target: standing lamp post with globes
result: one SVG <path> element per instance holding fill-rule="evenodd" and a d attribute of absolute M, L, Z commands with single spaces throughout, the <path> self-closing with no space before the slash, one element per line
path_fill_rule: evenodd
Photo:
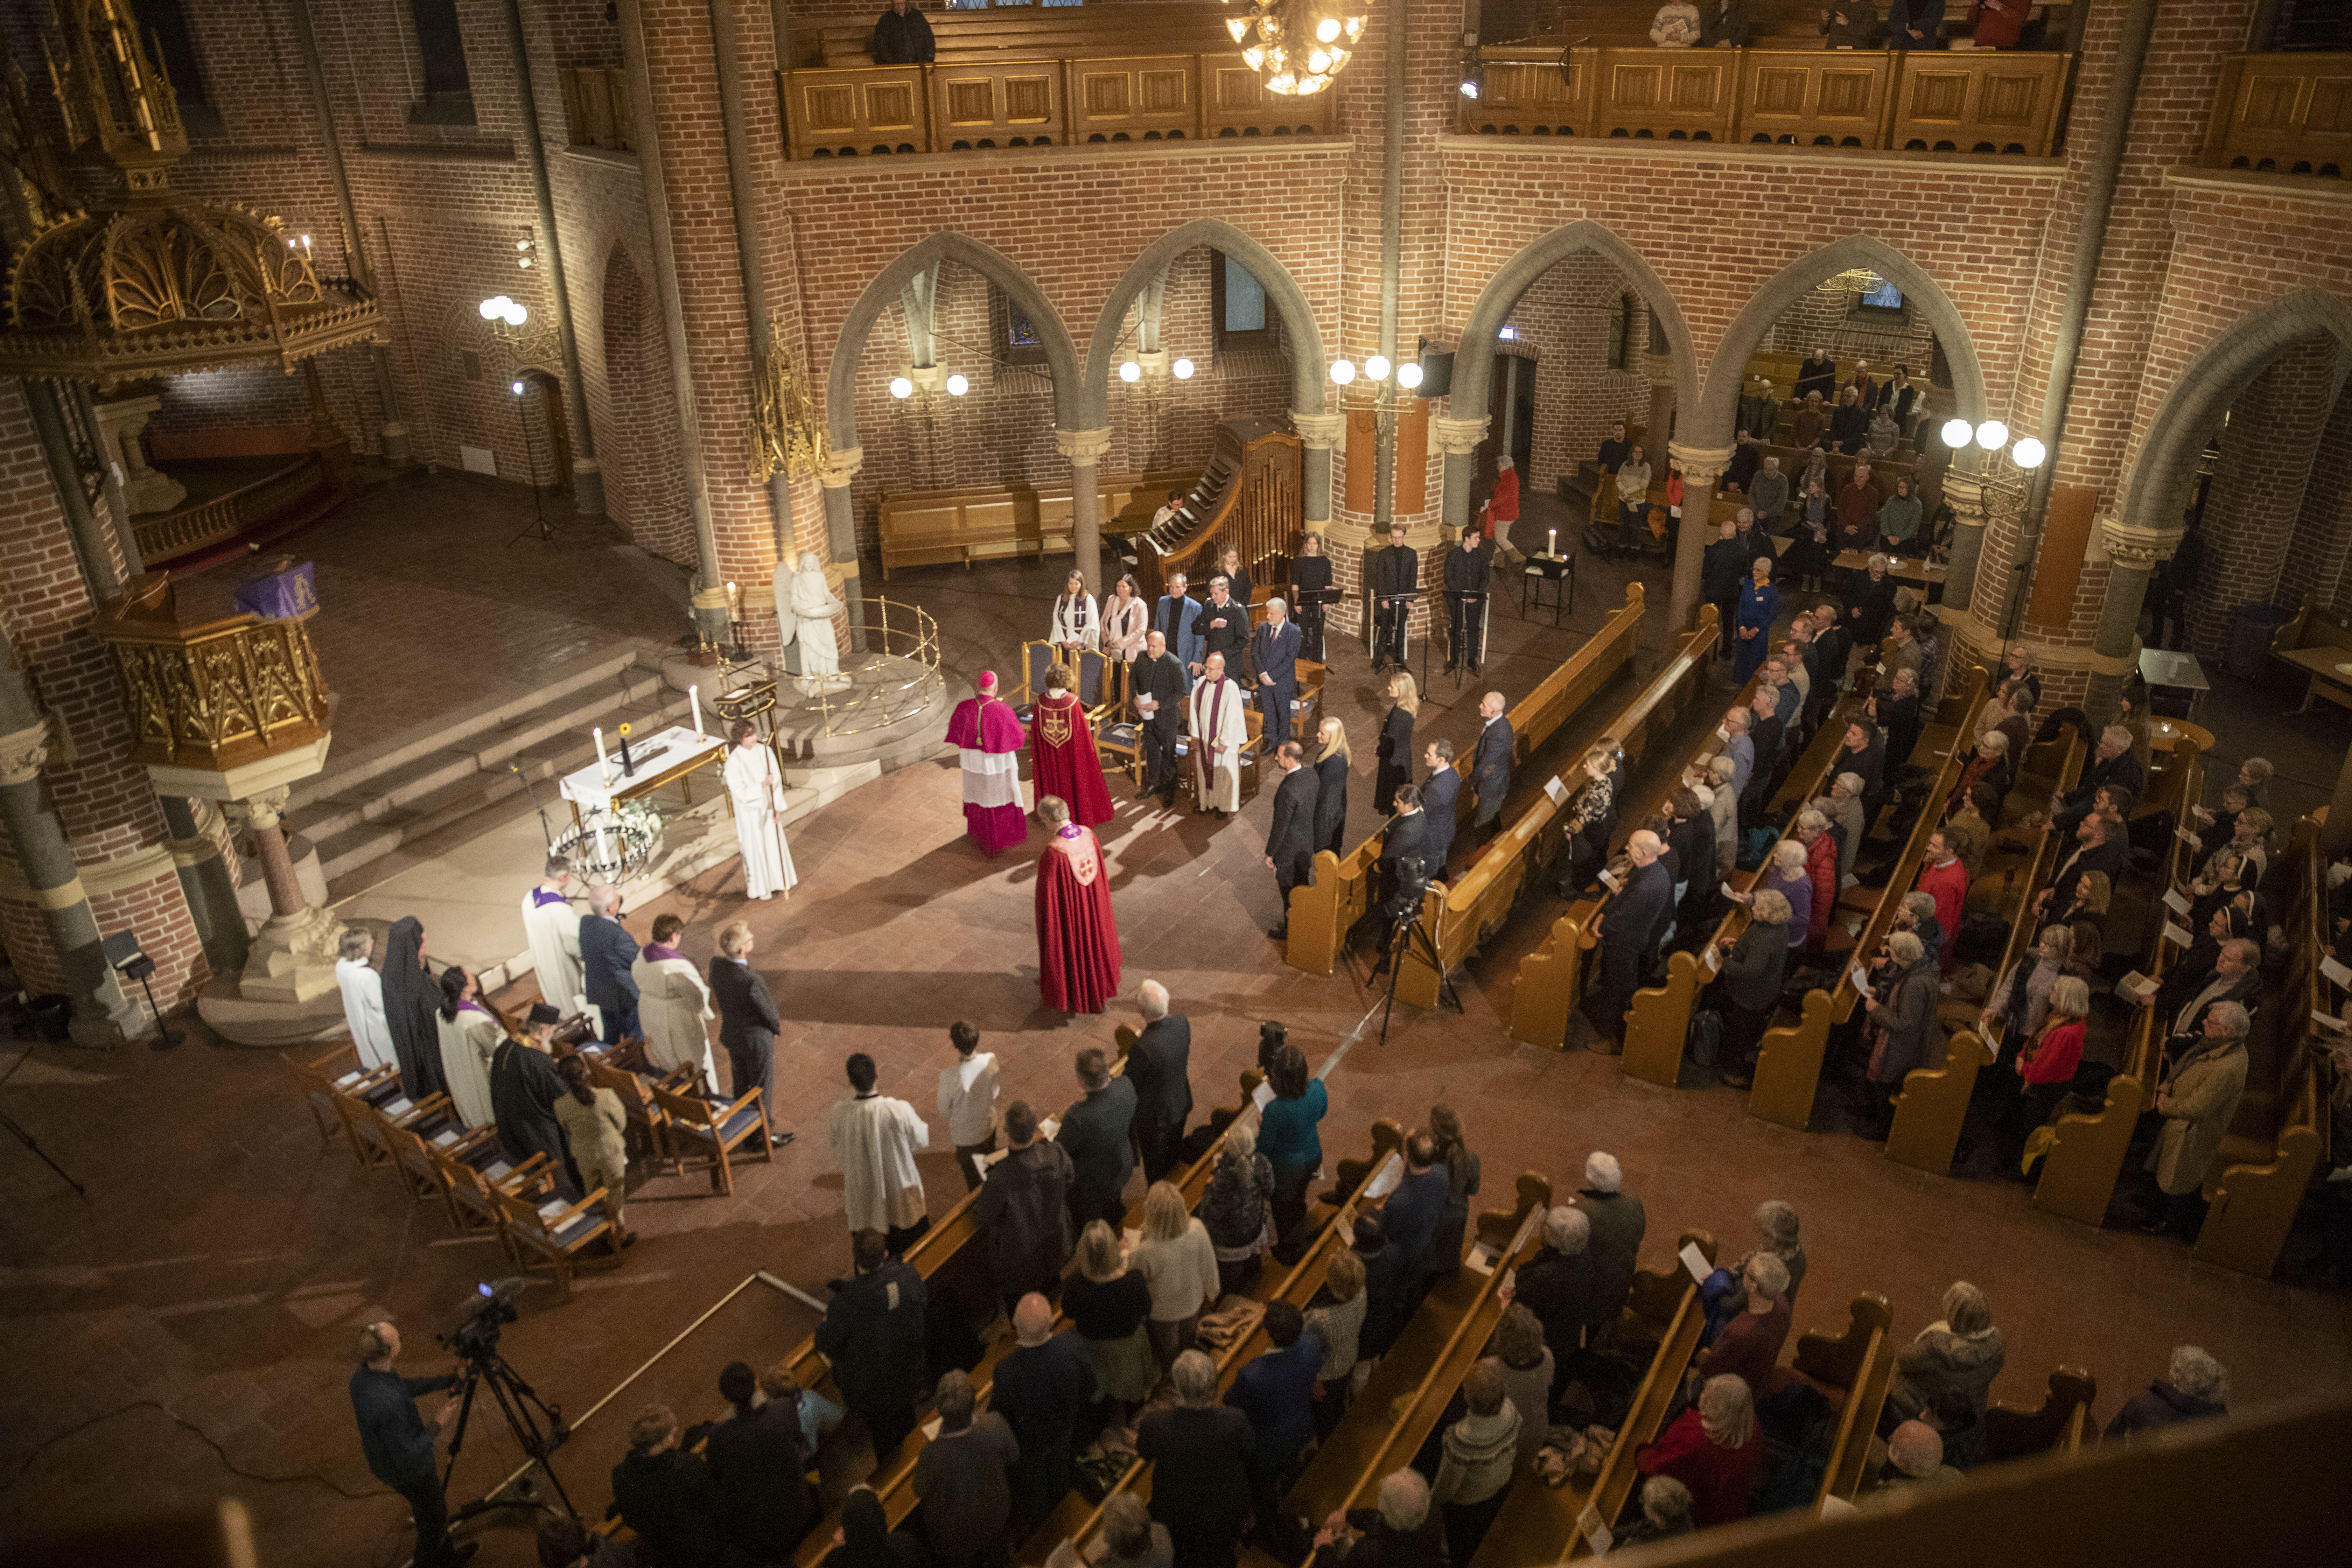
<path fill-rule="evenodd" d="M 1412 361 L 1396 366 L 1384 355 L 1375 353 L 1367 358 L 1360 372 L 1376 387 L 1376 468 L 1374 534 L 1388 534 L 1393 491 L 1390 471 L 1393 458 L 1398 389 L 1412 391 L 1423 383 L 1422 366 Z M 1377 667 L 1397 639 L 1391 618 L 1408 616 L 1418 587 L 1413 594 L 1384 596 L 1375 601 L 1365 621 Z M 1333 383 L 1343 388 L 1354 384 L 1360 372 L 1354 362 L 1343 357 L 1332 361 L 1328 373 Z M 1427 647 L 1424 640 L 1421 682 L 1425 689 Z M 1365 573 L 1369 594 L 1370 573 Z"/>
<path fill-rule="evenodd" d="M 1976 569 L 1985 530 L 1995 516 L 2015 525 L 2023 511 L 2033 472 L 2048 459 L 2047 447 L 2031 436 L 2011 440 L 2009 426 L 1995 419 L 1974 425 L 1956 416 L 1941 426 L 1940 437 L 1955 455 L 1955 464 L 1944 478 L 1944 494 L 1955 512 L 1955 536 L 1948 565 L 1945 609 L 1955 614 L 1971 608 Z M 1985 622 L 2003 640 L 2015 637 L 2014 618 L 2022 612 L 2020 591 L 2032 561 L 2021 559 L 2012 563 L 2011 579 L 1997 620 Z M 1961 469 L 1957 459 L 1972 449 L 1979 455 L 1973 469 Z"/>

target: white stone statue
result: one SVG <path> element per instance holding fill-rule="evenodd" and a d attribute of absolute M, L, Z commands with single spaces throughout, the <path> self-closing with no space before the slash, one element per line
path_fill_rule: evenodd
<path fill-rule="evenodd" d="M 838 652 L 832 620 L 847 608 L 827 583 L 822 563 L 813 552 L 802 552 L 798 558 L 798 570 L 793 574 L 789 593 L 790 614 L 796 618 L 802 677 L 796 683 L 805 695 L 849 685 L 848 678 L 840 674 Z M 784 596 L 779 595 L 780 615 L 783 613 Z"/>
<path fill-rule="evenodd" d="M 772 582 L 772 595 L 779 632 L 779 655 L 773 673 L 781 679 L 784 673 L 782 650 L 792 648 L 799 625 L 791 598 L 794 576 L 789 554 L 780 555 Z"/>

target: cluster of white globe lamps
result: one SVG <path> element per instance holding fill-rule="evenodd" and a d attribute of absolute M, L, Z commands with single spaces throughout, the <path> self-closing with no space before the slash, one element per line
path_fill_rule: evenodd
<path fill-rule="evenodd" d="M 1940 432 L 1944 443 L 1954 451 L 1965 450 L 1971 444 L 1990 454 L 2007 447 L 2010 458 L 2021 470 L 2037 469 L 2048 457 L 2045 444 L 2032 437 L 2021 437 L 2011 447 L 2009 426 L 1995 419 L 1973 426 L 1966 419 L 1955 417 L 1942 425 Z"/>
<path fill-rule="evenodd" d="M 523 304 L 506 296 L 500 295 L 480 302 L 478 308 L 479 315 L 487 321 L 503 321 L 509 326 L 521 327 L 529 319 L 528 310 Z"/>
<path fill-rule="evenodd" d="M 1387 357 L 1375 353 L 1363 362 L 1362 373 L 1370 381 L 1377 384 L 1388 381 L 1392 373 L 1397 385 L 1406 390 L 1417 389 L 1423 378 L 1423 369 L 1417 362 L 1407 362 L 1393 366 Z M 1330 379 L 1339 385 L 1349 385 L 1358 376 L 1358 366 L 1350 360 L 1340 358 L 1332 362 L 1329 367 Z"/>
<path fill-rule="evenodd" d="M 888 384 L 888 390 L 892 398 L 903 400 L 911 396 L 916 389 L 914 380 L 903 374 L 892 378 Z M 1130 359 L 1119 364 L 1118 374 L 1121 382 L 1134 384 L 1143 377 L 1143 368 L 1138 361 Z M 961 397 L 970 391 L 969 379 L 960 374 L 950 374 L 944 379 L 944 388 L 950 395 Z M 1195 373 L 1196 365 L 1188 358 L 1178 358 L 1168 367 L 1177 380 L 1190 380 Z"/>

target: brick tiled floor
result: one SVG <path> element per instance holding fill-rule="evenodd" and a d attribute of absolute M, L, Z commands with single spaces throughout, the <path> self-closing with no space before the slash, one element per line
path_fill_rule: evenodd
<path fill-rule="evenodd" d="M 490 1243 L 453 1239 L 438 1205 L 412 1205 L 389 1173 L 362 1173 L 339 1143 L 323 1146 L 277 1062 L 196 1037 L 173 1053 L 92 1056 L 42 1046 L 25 1055 L 0 1104 L 90 1187 L 86 1202 L 14 1142 L 0 1142 L 8 1201 L 0 1212 L 0 1531 L 191 1502 L 233 1489 L 254 1507 L 270 1563 L 396 1562 L 404 1510 L 369 1479 L 357 1453 L 344 1389 L 354 1327 L 383 1312 L 408 1326 L 411 1373 L 440 1369 L 427 1331 L 452 1317 L 475 1282 L 508 1272 Z M 1612 1061 L 1512 1043 L 1495 1008 L 1520 948 L 1551 910 L 1541 898 L 1523 909 L 1470 973 L 1465 1016 L 1402 1007 L 1385 1045 L 1374 1040 L 1379 996 L 1348 973 L 1312 979 L 1284 967 L 1261 930 L 1275 915 L 1275 889 L 1258 858 L 1270 799 L 1219 826 L 1139 811 L 1117 788 L 1118 818 L 1104 830 L 1127 960 L 1122 995 L 1154 975 L 1169 985 L 1196 1029 L 1193 1080 L 1202 1100 L 1230 1102 L 1261 1018 L 1278 1017 L 1331 1079 L 1327 1150 L 1346 1152 L 1377 1116 L 1419 1123 L 1444 1098 L 1461 1113 L 1496 1203 L 1524 1168 L 1572 1183 L 1588 1150 L 1621 1159 L 1652 1218 L 1643 1261 L 1661 1266 L 1685 1226 L 1743 1244 L 1753 1206 L 1783 1196 L 1802 1214 L 1811 1268 L 1798 1327 L 1836 1328 L 1859 1290 L 1884 1293 L 1906 1335 L 1934 1317 L 1942 1286 L 1958 1276 L 1986 1288 L 2010 1339 L 1998 1396 L 2030 1403 L 2062 1363 L 2100 1378 L 2100 1413 L 2161 1370 L 2167 1348 L 2192 1339 L 2231 1369 L 2237 1404 L 2252 1404 L 2352 1374 L 2342 1300 L 2192 1265 L 2180 1246 L 2037 1215 L 2014 1184 L 1938 1179 L 1894 1166 L 1842 1130 L 1800 1134 L 1747 1118 L 1741 1095 L 1714 1088 L 1666 1090 L 1624 1079 Z M 801 1131 L 772 1165 L 753 1165 L 719 1199 L 699 1177 L 642 1180 L 630 1208 L 644 1239 L 619 1268 L 590 1268 L 569 1305 L 536 1286 L 506 1349 L 546 1395 L 578 1415 L 759 1268 L 818 1294 L 846 1260 L 839 1179 L 822 1134 L 842 1061 L 865 1049 L 883 1065 L 885 1087 L 928 1111 L 947 1024 L 966 1017 L 1004 1060 L 1007 1093 L 1057 1109 L 1075 1097 L 1071 1056 L 1134 1015 L 1064 1020 L 1037 1005 L 1032 868 L 1041 842 L 984 861 L 962 836 L 958 774 L 948 762 L 908 768 L 842 798 L 796 829 L 790 900 L 746 909 L 739 870 L 722 868 L 656 907 L 689 920 L 685 946 L 705 955 L 719 923 L 747 913 L 787 1019 L 776 1062 L 781 1120 Z M 761 1360 L 787 1347 L 814 1322 L 813 1310 L 764 1286 L 740 1295 L 595 1416 L 556 1460 L 575 1502 L 598 1512 L 628 1413 L 648 1397 L 712 1415 L 715 1368 L 728 1358 Z M 917 574 L 890 586 L 940 614 L 951 661 L 1009 664 L 1013 641 L 1040 625 L 1060 563 Z M 1589 572 L 1567 627 L 1529 629 L 1506 615 L 1496 626 L 1495 684 L 1516 695 L 1583 638 L 1619 599 L 1621 574 Z M 1359 646 L 1338 641 L 1332 692 L 1365 747 L 1356 777 L 1370 780 L 1373 683 Z M 467 1446 L 453 1490 L 476 1497 L 516 1465 L 513 1442 L 493 1424 Z M 347 1501 L 312 1479 L 267 1484 L 232 1477 L 204 1441 L 142 1402 L 154 1402 L 218 1443 L 241 1469 L 270 1477 L 315 1477 L 369 1496 Z M 402 584 L 437 583 L 429 552 L 409 563 L 390 544 L 353 545 Z M 562 557 L 562 574 L 579 572 L 583 605 L 633 599 L 586 556 Z M 1424 710 L 1424 731 L 1462 740 L 1475 722 L 1465 697 Z M 485 1564 L 531 1561 L 529 1540 L 515 1528 L 486 1528 Z M 950 1154 L 937 1148 L 921 1163 L 935 1209 L 961 1191 Z M 1664 583 L 1643 667 L 1663 641 Z"/>

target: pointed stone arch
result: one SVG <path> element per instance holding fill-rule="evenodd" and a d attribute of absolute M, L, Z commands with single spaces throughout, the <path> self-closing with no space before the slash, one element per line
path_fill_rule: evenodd
<path fill-rule="evenodd" d="M 869 332 L 884 309 L 897 302 L 909 279 L 943 260 L 953 261 L 989 279 L 1021 308 L 1038 331 L 1053 382 L 1056 426 L 1065 429 L 1083 428 L 1080 365 L 1066 325 L 1037 284 L 1016 264 L 991 247 L 953 231 L 940 231 L 912 246 L 869 281 L 843 321 L 827 373 L 825 409 L 829 436 L 835 449 L 845 450 L 859 447 L 856 411 L 856 378 Z"/>
<path fill-rule="evenodd" d="M 1198 219 L 1173 229 L 1146 248 L 1114 287 L 1104 306 L 1090 340 L 1083 385 L 1085 416 L 1090 426 L 1108 424 L 1109 382 L 1119 331 L 1128 311 L 1147 283 L 1185 253 L 1205 246 L 1237 258 L 1258 280 L 1285 324 L 1291 348 L 1293 376 L 1292 406 L 1302 414 L 1322 413 L 1327 364 L 1319 329 L 1303 290 L 1288 269 L 1262 243 L 1221 219 Z"/>
<path fill-rule="evenodd" d="M 2334 338 L 2341 353 L 2352 353 L 2352 305 L 2323 289 L 2308 288 L 2286 295 L 2246 315 L 2222 331 L 2182 373 L 2149 426 L 2126 484 L 2122 519 L 2128 526 L 2170 532 L 2179 530 L 2205 446 L 2229 409 L 2265 369 L 2292 345 L 2323 334 Z"/>
<path fill-rule="evenodd" d="M 1785 310 L 1825 279 L 1850 269 L 1867 268 L 1897 286 L 1918 308 L 1933 328 L 1952 374 L 1957 414 L 1974 422 L 1988 412 L 1988 393 L 1972 338 L 1956 306 L 1933 276 L 1894 247 L 1865 234 L 1843 237 L 1790 264 L 1760 289 L 1735 320 L 1715 350 L 1705 392 L 1694 406 L 1692 427 L 1685 438 L 1692 446 L 1727 447 L 1736 440 L 1738 405 L 1750 358 Z"/>

